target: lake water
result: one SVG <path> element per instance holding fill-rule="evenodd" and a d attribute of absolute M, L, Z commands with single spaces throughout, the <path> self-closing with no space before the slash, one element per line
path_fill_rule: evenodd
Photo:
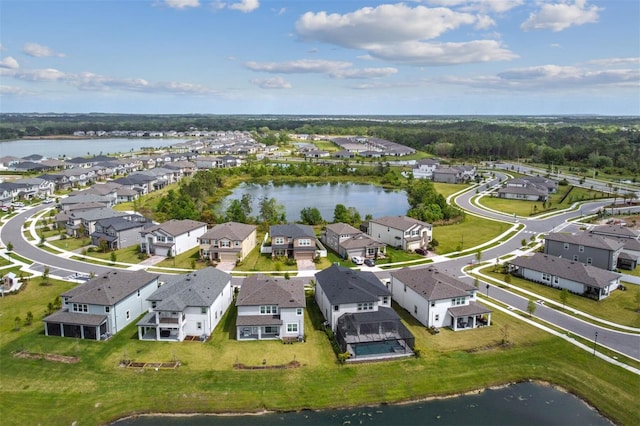
<path fill-rule="evenodd" d="M 162 425 L 171 426 L 183 425 L 192 426 L 214 425 L 219 426 L 242 426 L 252 424 L 258 424 L 262 426 L 288 426 L 363 425 L 380 426 L 385 425 L 419 426 L 431 424 L 438 425 L 467 425 L 578 426 L 594 425 L 611 426 L 611 422 L 576 397 L 551 387 L 528 382 L 492 390 L 487 390 L 478 394 L 399 405 L 389 405 L 349 409 L 266 414 L 258 416 L 228 416 L 204 415 L 185 417 L 163 417 L 159 416 L 134 418 L 122 420 L 114 423 L 119 426 L 129 425 L 140 426 Z"/>
<path fill-rule="evenodd" d="M 192 139 L 166 138 L 110 138 L 98 139 L 27 139 L 0 142 L 0 157 L 7 156 L 24 157 L 35 154 L 50 158 L 56 158 L 64 155 L 68 158 L 91 155 L 126 153 L 139 150 L 144 147 L 152 147 L 156 148 L 167 147 L 174 144 L 187 141 Z"/>
<path fill-rule="evenodd" d="M 295 184 L 253 184 L 243 183 L 235 188 L 223 203 L 222 211 L 224 211 L 231 201 L 235 199 L 240 200 L 244 194 L 250 194 L 252 198 L 252 216 L 259 216 L 259 202 L 262 197 L 275 198 L 277 202 L 285 207 L 287 221 L 292 222 L 300 220 L 300 210 L 309 207 L 317 207 L 325 221 L 332 221 L 335 207 L 338 204 L 356 208 L 363 219 L 368 214 L 377 217 L 389 215 L 405 215 L 409 208 L 405 191 L 388 190 L 369 184 L 341 183 Z"/>

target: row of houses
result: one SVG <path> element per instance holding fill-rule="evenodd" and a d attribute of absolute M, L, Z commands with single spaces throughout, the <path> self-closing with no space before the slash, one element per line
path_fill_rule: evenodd
<path fill-rule="evenodd" d="M 232 287 L 230 274 L 211 267 L 182 275 L 162 276 L 144 271 L 109 271 L 61 294 L 62 308 L 43 319 L 46 335 L 96 340 L 106 340 L 135 322 L 139 340 L 177 342 L 188 340 L 207 340 L 233 302 L 236 306 L 235 337 L 238 341 L 251 340 L 303 341 L 305 336 L 304 321 L 307 300 L 303 280 L 255 275 L 244 279 L 237 290 Z M 392 273 L 390 282 L 385 284 L 372 273 L 334 265 L 316 274 L 315 300 L 325 319 L 325 325 L 333 330 L 342 351 L 350 354 L 353 360 L 414 355 L 414 338 L 392 306 L 392 299 L 426 327 L 449 327 L 456 331 L 490 325 L 491 311 L 475 302 L 477 289 L 435 269 L 404 269 Z"/>
<path fill-rule="evenodd" d="M 611 292 L 619 288 L 621 275 L 615 271 L 622 269 L 635 269 L 640 261 L 640 233 L 627 227 L 616 225 L 601 225 L 587 231 L 573 234 L 561 233 L 551 233 L 545 236 L 544 252 L 516 258 L 508 262 L 508 271 L 531 281 L 561 289 L 565 289 L 573 293 L 600 300 L 609 296 Z"/>

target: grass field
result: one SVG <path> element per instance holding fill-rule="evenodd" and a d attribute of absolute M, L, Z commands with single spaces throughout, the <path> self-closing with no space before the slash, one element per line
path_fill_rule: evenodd
<path fill-rule="evenodd" d="M 55 282 L 50 286 L 40 286 L 33 280 L 24 292 L 0 300 L 0 357 L 2 367 L 0 371 L 0 415 L 3 425 L 48 424 L 104 424 L 130 413 L 245 412 L 268 410 L 317 409 L 404 401 L 436 395 L 448 395 L 521 380 L 544 380 L 561 386 L 588 401 L 619 424 L 634 424 L 640 414 L 637 403 L 638 377 L 609 364 L 565 342 L 499 312 L 492 313 L 492 327 L 457 333 L 444 329 L 437 335 L 431 335 L 403 310 L 398 310 L 404 323 L 414 334 L 421 357 L 389 362 L 339 366 L 320 324 L 320 314 L 315 304 L 309 303 L 305 319 L 306 342 L 286 346 L 278 342 L 238 342 L 234 340 L 235 311 L 233 307 L 225 314 L 210 341 L 182 343 L 137 341 L 135 322 L 107 342 L 98 342 L 43 336 L 41 320 L 46 304 L 61 292 L 72 287 L 71 283 Z M 174 370 L 146 371 L 118 367 L 121 359 L 149 362 L 179 360 L 182 366 Z M 80 357 L 76 364 L 17 358 L 12 354 L 18 350 Z M 269 366 L 297 360 L 301 367 L 281 370 L 234 370 L 233 363 L 261 366 L 264 359 Z M 34 324 L 14 330 L 16 316 L 24 317 L 28 310 L 35 314 Z M 501 345 L 505 328 L 508 332 L 508 345 Z"/>
<path fill-rule="evenodd" d="M 433 237 L 440 243 L 436 250 L 438 254 L 443 254 L 466 249 L 482 244 L 496 237 L 509 229 L 510 225 L 506 223 L 494 221 L 470 215 L 467 215 L 462 223 L 451 225 L 433 227 Z"/>
<path fill-rule="evenodd" d="M 434 186 L 437 192 L 441 194 L 446 198 L 451 195 L 464 189 L 470 186 L 466 184 L 458 184 L 442 183 L 434 182 Z"/>

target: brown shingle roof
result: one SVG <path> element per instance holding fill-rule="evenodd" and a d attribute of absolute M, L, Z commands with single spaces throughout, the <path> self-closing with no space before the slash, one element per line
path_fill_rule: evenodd
<path fill-rule="evenodd" d="M 406 267 L 400 270 L 392 272 L 390 275 L 409 287 L 427 300 L 439 300 L 458 297 L 469 296 L 471 292 L 476 288 L 450 276 L 440 272 L 436 269 L 431 267 L 426 269 L 422 268 L 416 268 L 412 269 Z"/>
<path fill-rule="evenodd" d="M 244 279 L 237 297 L 236 306 L 256 306 L 270 304 L 277 305 L 281 308 L 296 307 L 306 307 L 306 301 L 304 291 L 304 283 L 299 280 L 287 280 L 282 278 L 272 277 L 268 277 L 264 275 L 254 275 Z"/>
<path fill-rule="evenodd" d="M 78 303 L 111 306 L 116 304 L 128 296 L 147 285 L 153 281 L 158 279 L 159 275 L 149 273 L 145 271 L 134 271 L 136 272 L 113 270 L 90 280 L 85 283 L 62 294 L 61 297 L 65 298 L 69 298 L 68 303 Z"/>

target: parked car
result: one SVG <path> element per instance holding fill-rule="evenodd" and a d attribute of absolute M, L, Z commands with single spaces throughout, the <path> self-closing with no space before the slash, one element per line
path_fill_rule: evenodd
<path fill-rule="evenodd" d="M 3 206 L 5 205 L 1 206 L 0 207 L 0 211 L 7 212 L 9 211 L 9 207 L 7 206 Z"/>
<path fill-rule="evenodd" d="M 358 256 L 352 256 L 351 261 L 357 265 L 361 265 L 364 264 L 364 260 L 362 257 Z"/>
<path fill-rule="evenodd" d="M 48 204 L 53 203 L 55 200 L 51 198 L 47 198 L 43 200 L 43 203 Z"/>
<path fill-rule="evenodd" d="M 372 259 L 368 258 L 364 260 L 364 264 L 367 266 L 371 267 L 375 266 L 375 261 Z"/>
<path fill-rule="evenodd" d="M 25 206 L 23 202 L 13 202 L 12 205 L 14 207 L 23 207 Z"/>
<path fill-rule="evenodd" d="M 417 248 L 419 249 L 415 249 L 415 253 L 420 255 L 425 256 L 428 254 L 427 250 L 422 248 Z"/>

